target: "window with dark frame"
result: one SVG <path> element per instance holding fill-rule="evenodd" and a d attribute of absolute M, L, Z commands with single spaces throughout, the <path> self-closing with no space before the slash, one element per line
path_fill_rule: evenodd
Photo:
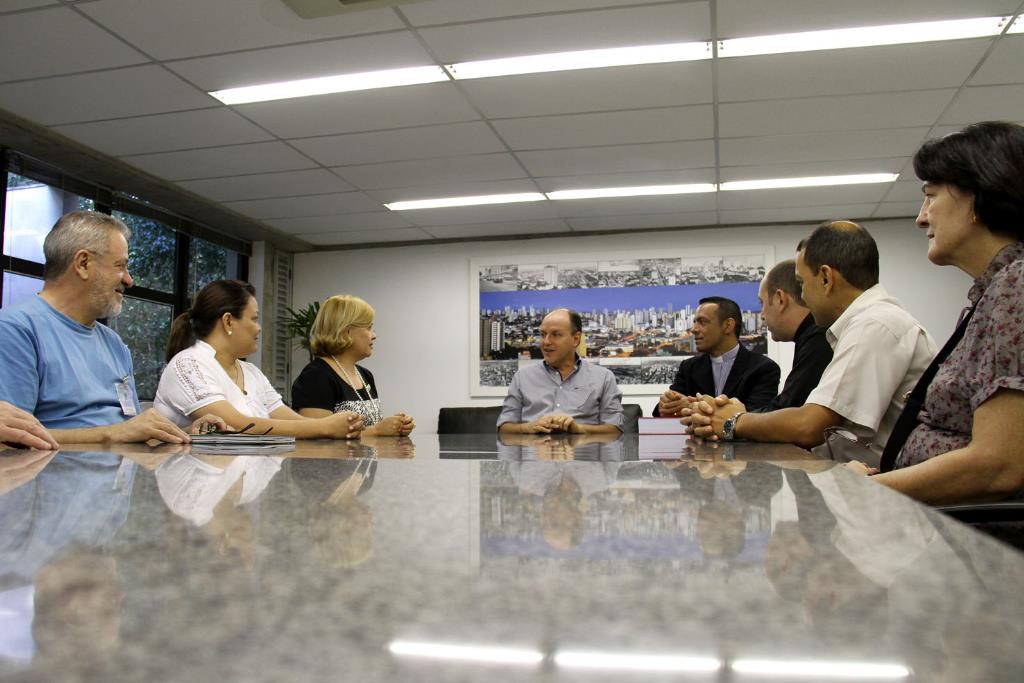
<path fill-rule="evenodd" d="M 51 167 L 6 150 L 0 168 L 4 189 L 0 196 L 0 235 L 3 245 L 0 308 L 16 305 L 38 293 L 43 286 L 43 239 L 59 217 L 72 210 L 89 209 L 117 216 L 132 229 L 129 268 L 136 285 L 128 290 L 121 315 L 106 321 L 122 338 L 132 352 L 137 388 L 141 400 L 152 400 L 164 366 L 166 347 L 174 317 L 186 310 L 196 292 L 205 284 L 218 278 L 247 279 L 249 245 L 134 198 L 118 195 L 112 190 L 74 179 Z"/>

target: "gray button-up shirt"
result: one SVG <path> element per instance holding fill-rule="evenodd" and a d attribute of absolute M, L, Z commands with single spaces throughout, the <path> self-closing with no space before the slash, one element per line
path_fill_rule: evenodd
<path fill-rule="evenodd" d="M 601 424 L 614 425 L 621 430 L 623 425 L 623 411 L 621 403 L 621 394 L 612 372 L 594 363 L 584 361 L 577 356 L 575 370 L 563 381 L 558 371 L 543 362 L 527 366 L 519 370 L 513 378 L 497 422 L 498 429 L 506 422 L 517 423 L 531 422 L 545 415 L 555 413 L 569 415 L 582 424 Z"/>

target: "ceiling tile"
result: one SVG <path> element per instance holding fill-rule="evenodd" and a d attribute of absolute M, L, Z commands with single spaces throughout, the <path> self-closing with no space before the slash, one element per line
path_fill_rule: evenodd
<path fill-rule="evenodd" d="M 533 220 L 558 218 L 551 201 L 540 201 L 525 203 L 429 209 L 398 212 L 415 225 L 422 226 L 455 225 L 477 223 Z"/>
<path fill-rule="evenodd" d="M 534 116 L 709 103 L 713 100 L 710 62 L 675 63 L 547 73 L 462 81 L 460 85 L 468 98 L 488 117 L 499 118 Z"/>
<path fill-rule="evenodd" d="M 717 6 L 718 31 L 720 37 L 740 37 L 816 30 L 989 16 L 997 16 L 1014 12 L 1019 0 L 971 0 L 969 6 L 962 0 L 902 0 L 896 3 L 889 0 L 813 0 L 812 4 L 805 0 L 719 0 Z"/>
<path fill-rule="evenodd" d="M 362 230 L 334 233 L 300 234 L 296 236 L 316 246 L 367 244 L 406 241 L 426 241 L 434 238 L 431 235 L 418 228 L 400 228 L 388 230 Z"/>
<path fill-rule="evenodd" d="M 752 223 L 772 223 L 789 221 L 812 224 L 807 228 L 809 234 L 816 224 L 828 220 L 842 219 L 855 220 L 870 217 L 876 205 L 872 203 L 860 203 L 858 204 L 829 205 L 814 207 L 792 207 L 765 209 L 722 210 L 720 214 L 722 224 Z M 789 254 L 780 254 L 779 258 L 787 258 Z M 793 246 L 795 255 L 796 242 Z"/>
<path fill-rule="evenodd" d="M 918 180 L 904 180 L 898 181 L 892 184 L 889 191 L 884 197 L 884 202 L 915 202 L 920 207 L 923 198 L 922 189 L 922 183 Z"/>
<path fill-rule="evenodd" d="M 480 181 L 520 178 L 525 177 L 526 173 L 511 154 L 482 154 L 441 159 L 419 160 L 339 167 L 335 171 L 355 186 L 364 189 L 396 188 L 449 183 L 469 183 Z"/>
<path fill-rule="evenodd" d="M 548 14 L 561 11 L 590 10 L 603 7 L 650 4 L 650 0 L 517 0 L 513 3 L 492 0 L 488 1 L 476 0 L 434 0 L 430 2 L 409 4 L 399 9 L 413 26 L 425 26 L 437 24 L 457 23 L 536 14 Z"/>
<path fill-rule="evenodd" d="M 293 140 L 292 144 L 322 164 L 330 166 L 351 165 L 462 155 L 490 153 L 505 151 L 505 147 L 488 126 L 480 122 L 465 123 L 411 128 L 406 129 Z"/>
<path fill-rule="evenodd" d="M 178 181 L 179 186 L 217 201 L 227 201 L 318 194 L 324 194 L 349 191 L 353 189 L 350 185 L 336 175 L 325 169 L 293 171 L 208 179 Z"/>
<path fill-rule="evenodd" d="M 573 200 L 563 200 L 554 202 L 558 215 L 569 218 L 601 216 L 675 213 L 716 211 L 716 192 L 695 194 L 612 198 Z"/>
<path fill-rule="evenodd" d="M 303 20 L 280 2 L 264 2 L 254 3 L 250 0 L 176 0 L 172 3 L 161 0 L 101 0 L 81 5 L 82 10 L 131 43 L 142 46 L 151 55 L 161 60 L 323 39 L 327 37 L 400 29 L 403 25 L 396 15 L 388 9 L 367 10 L 313 20 Z"/>
<path fill-rule="evenodd" d="M 906 156 L 897 158 L 871 159 L 846 159 L 830 161 L 775 163 L 770 163 L 746 166 L 722 166 L 721 177 L 722 182 L 776 178 L 789 178 L 834 175 L 843 175 L 869 173 L 898 173 L 907 160 Z"/>
<path fill-rule="evenodd" d="M 35 8 L 39 8 L 47 6 L 59 6 L 60 3 L 56 0 L 0 0 L 0 12 L 12 12 Z"/>
<path fill-rule="evenodd" d="M 148 61 L 144 55 L 112 37 L 102 29 L 67 7 L 56 7 L 37 11 L 4 15 L 0 23 L 0 41 L 3 57 L 0 61 L 0 81 L 19 80 L 68 73 L 119 67 Z"/>
<path fill-rule="evenodd" d="M 536 185 L 530 179 L 513 179 L 481 182 L 455 182 L 413 187 L 367 190 L 366 194 L 383 203 L 445 197 L 527 193 L 533 193 L 538 192 Z"/>
<path fill-rule="evenodd" d="M 171 152 L 123 157 L 124 161 L 153 174 L 171 180 L 183 180 L 229 176 L 311 168 L 316 164 L 281 142 L 267 142 L 225 147 L 215 147 L 198 150 Z"/>
<path fill-rule="evenodd" d="M 717 214 L 713 211 L 683 212 L 682 213 L 584 217 L 567 219 L 574 230 L 581 231 L 640 229 L 683 227 L 705 225 L 713 225 L 717 223 Z"/>
<path fill-rule="evenodd" d="M 432 124 L 476 120 L 480 117 L 450 83 L 432 84 L 337 94 L 243 105 L 236 107 L 239 112 L 283 138 L 294 138 L 427 125 Z"/>
<path fill-rule="evenodd" d="M 475 23 L 421 29 L 419 33 L 439 59 L 446 63 L 473 60 L 589 49 L 702 40 L 710 39 L 709 10 L 706 2 L 677 3 L 637 8 L 603 10 Z"/>
<path fill-rule="evenodd" d="M 885 217 L 905 217 L 909 220 L 908 225 L 912 225 L 921 207 L 921 201 L 914 202 L 884 202 L 879 205 L 872 217 L 878 218 Z"/>
<path fill-rule="evenodd" d="M 410 32 L 403 32 L 279 47 L 170 62 L 167 66 L 198 86 L 208 91 L 238 86 L 331 75 L 401 67 L 430 65 L 435 63 Z"/>
<path fill-rule="evenodd" d="M 746 138 L 735 138 L 722 140 L 719 145 L 721 164 L 725 166 L 736 166 L 808 161 L 881 158 L 895 154 L 911 155 L 922 142 L 928 132 L 928 128 L 905 128 L 905 129 L 825 133 Z"/>
<path fill-rule="evenodd" d="M 713 108 L 709 105 L 689 107 L 529 118 L 495 121 L 493 126 L 512 149 L 533 149 L 583 147 L 604 144 L 624 144 L 709 138 L 714 136 Z"/>
<path fill-rule="evenodd" d="M 970 85 L 990 85 L 1020 83 L 1024 83 L 1024 68 L 1020 65 L 1024 64 L 1024 34 L 1019 35 L 1004 35 L 998 40 L 994 49 L 970 81 Z"/>
<path fill-rule="evenodd" d="M 224 206 L 257 219 L 288 218 L 311 216 L 323 216 L 348 213 L 357 213 L 379 211 L 382 207 L 380 203 L 359 192 L 348 192 L 331 194 L 224 202 Z"/>
<path fill-rule="evenodd" d="M 326 232 L 333 232 L 410 227 L 411 223 L 395 212 L 384 210 L 383 211 L 340 215 L 332 215 L 269 219 L 265 222 L 284 232 L 291 234 L 312 234 Z"/>
<path fill-rule="evenodd" d="M 990 120 L 1014 120 L 1020 118 L 1024 109 L 1024 85 L 971 87 L 963 89 L 953 104 L 941 118 L 943 123 L 967 123 Z"/>
<path fill-rule="evenodd" d="M 217 104 L 216 100 L 190 86 L 174 75 L 156 65 L 149 65 L 115 70 L 0 85 L 0 107 L 43 125 L 53 125 L 211 107 Z"/>
<path fill-rule="evenodd" d="M 716 183 L 714 168 L 666 171 L 611 174 L 601 174 L 543 177 L 535 179 L 537 184 L 544 192 L 563 190 L 660 185 L 702 183 Z"/>
<path fill-rule="evenodd" d="M 960 87 L 991 43 L 991 39 L 974 39 L 947 42 L 848 49 L 722 59 L 719 65 L 719 94 L 721 102 L 866 93 Z"/>
<path fill-rule="evenodd" d="M 719 130 L 722 137 L 773 135 L 781 134 L 924 126 L 933 124 L 956 93 L 955 89 L 814 98 L 804 98 L 721 104 L 719 108 Z"/>
<path fill-rule="evenodd" d="M 53 128 L 58 132 L 113 156 L 169 151 L 217 145 L 235 144 L 268 140 L 272 137 L 228 108 L 220 108 L 61 126 Z"/>
<path fill-rule="evenodd" d="M 722 211 L 733 209 L 766 209 L 844 205 L 878 203 L 889 188 L 887 184 L 868 184 L 864 185 L 785 189 L 719 192 L 719 206 Z"/>
<path fill-rule="evenodd" d="M 634 171 L 656 171 L 686 168 L 700 168 L 714 165 L 714 146 L 712 141 L 687 142 L 584 148 L 561 150 L 523 152 L 516 154 L 534 176 L 576 175 L 590 173 L 616 173 Z"/>
<path fill-rule="evenodd" d="M 531 234 L 557 234 L 570 232 L 571 228 L 563 219 L 549 219 L 529 221 L 514 221 L 446 226 L 434 226 L 423 229 L 438 239 L 449 239 Z"/>

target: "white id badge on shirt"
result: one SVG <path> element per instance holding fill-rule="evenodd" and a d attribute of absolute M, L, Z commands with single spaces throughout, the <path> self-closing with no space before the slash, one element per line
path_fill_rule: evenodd
<path fill-rule="evenodd" d="M 130 417 L 138 415 L 135 405 L 132 388 L 125 379 L 115 383 L 115 388 L 119 402 L 121 406 L 123 414 Z"/>

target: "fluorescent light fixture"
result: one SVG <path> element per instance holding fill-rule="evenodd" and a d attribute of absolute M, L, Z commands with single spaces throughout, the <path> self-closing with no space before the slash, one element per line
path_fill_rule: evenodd
<path fill-rule="evenodd" d="M 710 59 L 712 54 L 710 41 L 663 44 L 552 53 L 466 62 L 446 65 L 447 72 L 455 79 L 469 79 L 544 72 L 687 61 Z"/>
<path fill-rule="evenodd" d="M 809 660 L 764 660 L 740 659 L 731 663 L 733 672 L 777 676 L 794 676 L 869 679 L 899 679 L 909 677 L 911 672 L 908 667 L 898 664 L 882 664 L 855 662 L 833 662 Z"/>
<path fill-rule="evenodd" d="M 712 183 L 702 183 L 699 184 L 663 185 L 654 186 L 620 187 L 555 191 L 546 193 L 549 199 L 559 200 L 644 196 L 669 195 L 716 192 L 717 186 Z"/>
<path fill-rule="evenodd" d="M 1007 31 L 1007 33 L 1013 34 L 1020 33 L 1024 33 L 1024 14 L 1018 16 L 1014 22 L 1011 25 Z"/>
<path fill-rule="evenodd" d="M 720 41 L 718 53 L 720 57 L 733 57 L 900 44 L 950 40 L 999 35 L 1010 16 L 1000 16 L 952 20 L 885 25 L 748 37 Z"/>
<path fill-rule="evenodd" d="M 582 669 L 677 672 L 717 672 L 723 665 L 719 659 L 712 657 L 641 654 L 623 654 L 600 652 L 574 651 L 560 651 L 555 654 L 554 660 L 557 665 L 565 668 Z"/>
<path fill-rule="evenodd" d="M 404 656 L 412 656 L 447 660 L 505 664 L 535 665 L 540 663 L 544 656 L 540 651 L 522 648 L 514 648 L 468 645 L 461 645 L 406 641 L 394 641 L 387 647 L 392 654 Z"/>
<path fill-rule="evenodd" d="M 846 185 L 894 182 L 899 175 L 895 173 L 875 173 L 873 174 L 861 174 L 830 176 L 821 176 L 735 181 L 721 183 L 720 190 L 727 191 L 791 188 Z"/>
<path fill-rule="evenodd" d="M 384 204 L 385 207 L 393 211 L 451 207 L 544 201 L 546 197 L 541 193 L 513 193 L 509 194 L 453 197 L 393 202 Z"/>
<path fill-rule="evenodd" d="M 335 93 L 402 86 L 445 81 L 449 80 L 444 70 L 437 66 L 423 66 L 347 74 L 279 82 L 214 91 L 209 94 L 228 105 L 294 98 Z"/>

